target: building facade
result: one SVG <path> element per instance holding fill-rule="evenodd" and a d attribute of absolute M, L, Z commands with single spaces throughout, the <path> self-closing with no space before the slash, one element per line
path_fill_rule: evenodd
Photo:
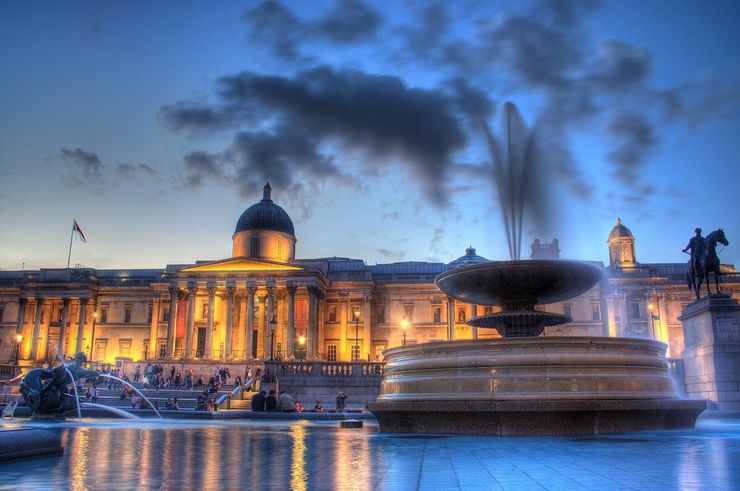
<path fill-rule="evenodd" d="M 335 257 L 311 259 L 295 259 L 296 239 L 293 223 L 288 214 L 272 201 L 269 183 L 261 200 L 241 214 L 234 233 L 232 258 L 152 269 L 114 270 L 78 269 L 43 269 L 35 271 L 0 271 L 0 363 L 42 364 L 83 350 L 94 363 L 112 363 L 122 360 L 177 360 L 194 363 L 247 361 L 272 358 L 347 361 L 382 359 L 382 350 L 393 346 L 443 340 L 498 337 L 496 331 L 472 328 L 465 322 L 476 315 L 496 311 L 496 307 L 470 305 L 450 299 L 435 286 L 434 277 L 448 269 L 484 261 L 471 246 L 464 255 L 448 263 L 410 262 L 368 265 L 363 260 Z M 683 349 L 683 332 L 678 316 L 694 298 L 686 283 L 685 263 L 640 264 L 635 257 L 635 238 L 619 220 L 608 238 L 610 265 L 597 264 L 605 271 L 604 279 L 591 290 L 569 301 L 539 307 L 571 316 L 572 323 L 545 329 L 545 335 L 625 336 L 658 339 L 668 344 L 668 357 L 679 358 Z M 733 266 L 723 265 L 722 288 L 740 299 L 740 276 Z M 532 258 L 558 258 L 559 243 L 542 244 L 537 240 L 532 246 Z"/>

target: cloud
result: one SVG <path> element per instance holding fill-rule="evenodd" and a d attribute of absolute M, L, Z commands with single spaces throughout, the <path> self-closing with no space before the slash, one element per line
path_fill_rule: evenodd
<path fill-rule="evenodd" d="M 160 174 L 154 169 L 150 166 L 146 164 L 127 164 L 121 163 L 116 166 L 116 172 L 120 175 L 125 177 L 132 178 L 138 174 L 145 174 L 149 176 L 155 176 Z"/>
<path fill-rule="evenodd" d="M 60 157 L 70 165 L 72 169 L 72 174 L 66 177 L 68 181 L 74 185 L 80 185 L 84 182 L 98 184 L 102 181 L 102 177 L 101 168 L 103 165 L 97 154 L 82 149 L 78 147 L 72 150 L 63 147 L 60 151 Z"/>
<path fill-rule="evenodd" d="M 244 12 L 242 19 L 246 25 L 250 43 L 258 43 L 266 47 L 282 60 L 292 62 L 309 62 L 313 58 L 302 53 L 302 49 L 316 42 L 328 43 L 335 46 L 352 45 L 373 40 L 383 24 L 383 16 L 367 4 L 358 0 L 339 0 L 321 16 L 309 18 L 301 18 L 280 2 L 269 0 L 260 3 L 255 7 Z"/>
<path fill-rule="evenodd" d="M 379 248 L 377 251 L 380 255 L 391 259 L 400 260 L 404 258 L 406 254 L 406 251 L 396 251 L 383 248 Z"/>
<path fill-rule="evenodd" d="M 642 114 L 632 112 L 618 114 L 609 122 L 608 130 L 616 142 L 616 148 L 608 154 L 608 158 L 615 166 L 614 176 L 627 186 L 634 185 L 639 179 L 639 172 L 647 154 L 658 144 L 658 138 L 652 125 Z"/>
<path fill-rule="evenodd" d="M 215 102 L 210 106 L 201 108 L 214 117 L 193 119 L 189 101 L 163 106 L 160 111 L 160 121 L 174 130 L 197 134 L 222 129 L 224 121 L 230 120 L 229 129 L 235 132 L 231 145 L 217 157 L 196 152 L 184 163 L 190 172 L 190 184 L 202 183 L 203 178 L 224 176 L 224 163 L 231 164 L 242 194 L 251 194 L 254 180 L 267 178 L 289 187 L 298 185 L 302 176 L 347 179 L 346 172 L 335 165 L 332 148 L 363 154 L 357 172 L 373 174 L 380 168 L 402 168 L 416 178 L 429 202 L 441 206 L 447 202 L 447 171 L 454 163 L 455 153 L 465 147 L 467 138 L 456 111 L 456 99 L 442 89 L 409 88 L 399 77 L 373 75 L 360 71 L 346 70 L 338 71 L 327 65 L 299 72 L 294 78 L 245 72 L 224 77 L 218 81 Z M 261 124 L 266 128 L 256 130 Z"/>

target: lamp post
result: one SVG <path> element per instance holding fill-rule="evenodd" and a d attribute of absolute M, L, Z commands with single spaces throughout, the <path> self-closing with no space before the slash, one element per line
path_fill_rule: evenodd
<path fill-rule="evenodd" d="M 17 344 L 16 346 L 15 361 L 15 365 L 19 365 L 19 352 L 20 346 L 23 340 L 23 338 L 22 334 L 17 334 L 16 337 Z"/>
<path fill-rule="evenodd" d="M 305 336 L 300 335 L 302 336 L 299 336 L 298 341 L 300 348 L 300 355 L 299 359 L 303 360 L 305 357 L 305 344 L 306 340 Z"/>
<path fill-rule="evenodd" d="M 97 308 L 96 309 L 93 314 L 93 319 L 91 333 L 90 354 L 89 360 L 91 364 L 93 361 L 94 342 L 96 321 L 98 317 Z"/>
<path fill-rule="evenodd" d="M 409 326 L 409 324 L 408 320 L 404 317 L 401 322 L 402 334 L 403 338 L 402 339 L 402 346 L 406 346 L 406 342 L 407 330 Z"/>
<path fill-rule="evenodd" d="M 270 361 L 275 361 L 275 340 L 276 328 L 277 322 L 274 315 L 271 321 L 269 321 L 271 333 L 270 354 Z"/>
<path fill-rule="evenodd" d="M 353 362 L 359 361 L 359 355 L 360 351 L 359 346 L 359 329 L 360 311 L 360 307 L 355 307 L 353 313 L 353 317 L 355 321 L 356 328 L 355 333 L 355 339 L 356 353 L 353 348 L 352 357 Z"/>
<path fill-rule="evenodd" d="M 659 316 L 654 312 L 655 308 L 655 306 L 651 301 L 648 305 L 648 308 L 651 321 L 651 327 L 652 335 L 653 339 L 659 339 L 659 337 L 655 331 L 655 320 L 659 318 Z"/>

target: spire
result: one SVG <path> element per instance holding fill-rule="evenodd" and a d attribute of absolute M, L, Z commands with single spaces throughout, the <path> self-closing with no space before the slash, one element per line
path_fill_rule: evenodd
<path fill-rule="evenodd" d="M 271 188 L 269 184 L 269 182 L 267 182 L 263 189 L 263 197 L 262 202 L 272 202 L 271 197 Z"/>
<path fill-rule="evenodd" d="M 617 226 L 621 225 L 621 218 L 618 217 L 616 220 L 616 224 Z"/>

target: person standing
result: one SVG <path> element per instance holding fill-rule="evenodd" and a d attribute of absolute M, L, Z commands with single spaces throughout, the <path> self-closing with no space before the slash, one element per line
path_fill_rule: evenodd
<path fill-rule="evenodd" d="M 135 369 L 134 376 L 134 382 L 137 383 L 139 382 L 141 372 L 141 368 L 140 365 L 137 365 Z"/>

